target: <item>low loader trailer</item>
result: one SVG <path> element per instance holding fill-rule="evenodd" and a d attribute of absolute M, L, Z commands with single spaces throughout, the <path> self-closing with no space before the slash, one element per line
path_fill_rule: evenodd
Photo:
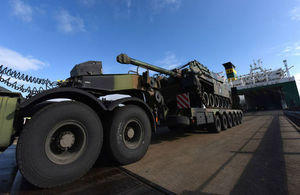
<path fill-rule="evenodd" d="M 32 82 L 54 86 L 47 80 L 26 76 L 7 68 L 0 67 L 0 81 L 13 88 L 31 93 L 26 99 L 22 98 L 21 94 L 7 91 L 0 91 L 0 147 L 2 152 L 9 147 L 17 137 L 16 159 L 19 170 L 26 180 L 36 186 L 43 188 L 49 188 L 69 183 L 83 176 L 93 166 L 101 151 L 106 150 L 118 164 L 128 164 L 140 160 L 146 153 L 151 140 L 151 136 L 156 130 L 157 126 L 167 125 L 171 130 L 182 129 L 199 129 L 204 127 L 209 131 L 217 133 L 241 123 L 243 115 L 242 111 L 238 108 L 236 90 L 230 88 L 218 77 L 197 61 L 193 61 L 173 70 L 167 70 L 129 57 L 125 54 L 120 54 L 117 58 L 118 63 L 131 64 L 148 69 L 141 74 L 133 71 L 127 74 L 102 74 L 102 63 L 97 61 L 90 61 L 76 65 L 72 70 L 70 78 L 55 83 L 55 87 L 42 91 L 26 89 L 16 83 L 10 83 L 8 77 Z M 106 99 L 107 95 L 120 94 L 128 96 L 114 101 Z M 149 69 L 158 73 L 150 76 Z M 59 98 L 61 101 L 52 101 Z"/>

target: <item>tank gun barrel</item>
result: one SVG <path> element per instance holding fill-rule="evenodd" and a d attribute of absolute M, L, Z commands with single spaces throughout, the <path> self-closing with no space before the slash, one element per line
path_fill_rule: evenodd
<path fill-rule="evenodd" d="M 117 56 L 117 61 L 122 64 L 131 64 L 137 66 L 157 72 L 172 76 L 176 77 L 180 77 L 180 74 L 174 71 L 169 70 L 152 65 L 145 62 L 140 61 L 129 57 L 129 56 L 125 54 L 121 54 Z"/>

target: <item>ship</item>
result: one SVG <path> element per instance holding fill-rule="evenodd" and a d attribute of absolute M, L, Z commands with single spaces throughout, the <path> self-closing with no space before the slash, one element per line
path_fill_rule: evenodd
<path fill-rule="evenodd" d="M 223 64 L 226 69 L 228 83 L 232 88 L 236 88 L 238 94 L 240 98 L 240 102 L 242 106 L 245 111 L 270 110 L 281 109 L 300 110 L 300 100 L 299 96 L 300 82 L 300 78 L 295 77 L 290 75 L 290 70 L 294 66 L 288 67 L 287 60 L 283 61 L 285 67 L 276 69 L 267 69 L 263 68 L 262 64 L 262 60 L 252 61 L 254 62 L 250 66 L 250 71 L 248 74 L 242 75 L 237 76 L 234 65 L 230 63 Z"/>

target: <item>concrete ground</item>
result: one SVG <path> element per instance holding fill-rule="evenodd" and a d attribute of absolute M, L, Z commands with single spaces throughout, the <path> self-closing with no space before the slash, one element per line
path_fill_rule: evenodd
<path fill-rule="evenodd" d="M 84 177 L 73 183 L 62 187 L 49 190 L 38 189 L 28 184 L 18 173 L 13 183 L 9 182 L 15 166 L 14 161 L 5 160 L 0 156 L 0 178 L 8 181 L 0 184 L 0 193 L 6 192 L 14 194 L 26 194 L 30 193 L 41 194 L 78 194 L 84 192 L 98 194 L 152 194 L 165 193 L 188 194 L 299 194 L 300 190 L 300 128 L 285 117 L 281 111 L 273 111 L 269 112 L 251 113 L 244 117 L 243 124 L 224 131 L 219 134 L 214 134 L 203 131 L 171 132 L 166 128 L 160 128 L 157 135 L 153 136 L 152 143 L 145 157 L 138 162 L 122 167 L 117 167 L 103 163 L 96 164 L 92 170 Z M 7 156 L 13 155 L 13 147 Z"/>
<path fill-rule="evenodd" d="M 173 192 L 181 194 L 188 194 L 192 193 L 197 194 L 299 194 L 300 190 L 300 135 L 298 129 L 292 125 L 288 119 L 283 115 L 281 111 L 250 114 L 244 118 L 243 124 L 227 130 L 219 134 L 210 134 L 205 132 L 175 133 L 167 133 L 159 135 L 150 147 L 149 151 L 143 159 L 137 163 L 126 166 L 127 169 Z"/>

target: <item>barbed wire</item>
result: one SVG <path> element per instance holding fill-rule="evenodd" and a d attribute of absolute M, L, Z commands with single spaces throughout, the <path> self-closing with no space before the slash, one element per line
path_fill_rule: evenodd
<path fill-rule="evenodd" d="M 0 82 L 4 83 L 7 86 L 23 93 L 28 93 L 28 96 L 31 96 L 42 92 L 42 91 L 56 87 L 56 82 L 53 82 L 48 79 L 44 79 L 27 75 L 9 68 L 4 66 L 5 65 L 0 65 Z M 31 87 L 29 86 L 27 87 L 23 84 L 18 83 L 18 81 L 23 81 L 29 83 L 40 85 L 42 85 L 39 87 Z"/>

